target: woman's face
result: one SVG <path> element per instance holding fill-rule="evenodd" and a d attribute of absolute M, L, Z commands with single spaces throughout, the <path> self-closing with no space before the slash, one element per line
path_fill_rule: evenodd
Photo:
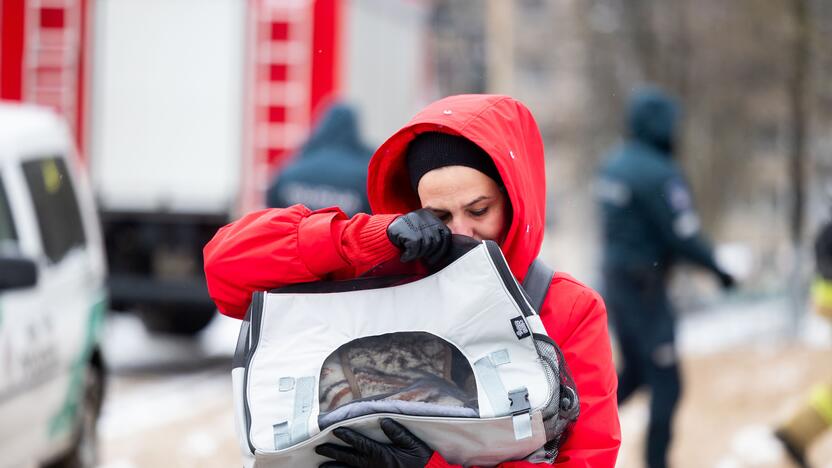
<path fill-rule="evenodd" d="M 507 197 L 494 180 L 480 171 L 464 166 L 446 166 L 429 171 L 419 180 L 418 191 L 422 207 L 430 210 L 449 227 L 452 233 L 465 235 L 480 240 L 494 240 L 501 244 L 508 230 L 510 219 Z"/>

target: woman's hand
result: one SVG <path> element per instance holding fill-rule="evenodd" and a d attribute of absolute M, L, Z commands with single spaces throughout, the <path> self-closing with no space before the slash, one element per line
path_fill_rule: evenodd
<path fill-rule="evenodd" d="M 316 453 L 335 460 L 321 464 L 319 468 L 424 468 L 435 452 L 429 446 L 415 436 L 402 425 L 389 418 L 383 418 L 380 422 L 381 429 L 393 444 L 380 443 L 348 428 L 338 428 L 333 431 L 334 435 L 349 445 L 347 447 L 329 443 L 320 445 L 315 448 Z"/>
<path fill-rule="evenodd" d="M 408 262 L 416 259 L 423 258 L 430 264 L 436 264 L 447 252 L 451 244 L 451 230 L 431 212 L 425 209 L 420 209 L 396 218 L 387 228 L 387 236 L 393 244 L 400 249 L 402 253 L 400 258 L 402 262 Z"/>

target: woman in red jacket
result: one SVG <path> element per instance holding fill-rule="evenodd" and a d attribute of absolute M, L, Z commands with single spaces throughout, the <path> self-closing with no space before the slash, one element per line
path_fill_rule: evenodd
<path fill-rule="evenodd" d="M 510 97 L 491 95 L 462 95 L 445 98 L 426 107 L 376 151 L 369 165 L 368 196 L 374 215 L 360 214 L 347 218 L 337 207 L 312 212 L 301 205 L 252 213 L 220 229 L 204 250 L 206 276 L 210 293 L 222 313 L 235 318 L 243 318 L 253 292 L 288 284 L 357 276 L 376 265 L 399 256 L 405 261 L 421 258 L 431 262 L 445 253 L 451 233 L 498 241 L 515 277 L 522 283 L 528 268 L 539 252 L 544 234 L 545 202 L 545 175 L 543 146 L 537 125 L 527 107 Z M 605 307 L 597 293 L 565 274 L 556 273 L 539 315 L 550 336 L 559 344 L 580 396 L 580 416 L 559 453 L 556 464 L 565 467 L 613 467 L 621 441 L 616 401 L 616 373 L 612 362 Z M 382 420 L 382 427 L 393 444 L 380 444 L 348 429 L 336 429 L 334 434 L 350 446 L 322 445 L 318 452 L 336 460 L 327 467 L 450 467 L 444 459 L 392 420 Z M 524 460 L 500 464 L 505 468 L 536 466 Z"/>

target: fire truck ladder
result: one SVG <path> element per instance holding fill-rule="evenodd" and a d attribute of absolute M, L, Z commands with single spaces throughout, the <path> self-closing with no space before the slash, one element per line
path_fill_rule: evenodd
<path fill-rule="evenodd" d="M 272 175 L 284 162 L 289 153 L 301 143 L 309 131 L 310 110 L 311 56 L 313 5 L 312 0 L 252 0 L 251 22 L 254 33 L 252 55 L 253 71 L 250 103 L 253 117 L 252 154 L 253 159 L 251 179 L 253 190 L 249 203 L 260 206 Z"/>
<path fill-rule="evenodd" d="M 23 100 L 51 107 L 63 115 L 74 132 L 77 122 L 77 82 L 80 52 L 81 5 L 79 0 L 28 0 L 26 14 L 26 48 L 24 54 L 24 65 Z"/>

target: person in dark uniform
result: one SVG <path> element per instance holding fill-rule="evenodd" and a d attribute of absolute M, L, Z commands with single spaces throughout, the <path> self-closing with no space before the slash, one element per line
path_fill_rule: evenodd
<path fill-rule="evenodd" d="M 651 390 L 650 415 L 646 448 L 647 466 L 651 468 L 667 467 L 667 452 L 672 436 L 672 422 L 681 387 L 675 342 L 675 317 L 667 292 L 667 279 L 673 265 L 679 260 L 686 260 L 712 271 L 726 289 L 734 286 L 734 278 L 717 265 L 711 247 L 700 231 L 700 224 L 687 183 L 673 158 L 676 127 L 679 119 L 679 107 L 671 98 L 656 88 L 643 88 L 631 96 L 628 113 L 628 136 L 622 144 L 613 149 L 599 171 L 595 189 L 600 206 L 603 237 L 603 259 L 604 297 L 619 340 L 623 368 L 619 375 L 618 402 L 622 405 L 638 388 L 647 387 Z"/>
<path fill-rule="evenodd" d="M 356 113 L 349 105 L 337 103 L 331 106 L 313 131 L 310 137 L 297 153 L 293 161 L 277 175 L 267 192 L 267 206 L 271 208 L 283 208 L 298 204 L 302 204 L 313 210 L 334 206 L 341 208 L 346 214 L 351 216 L 357 213 L 366 213 L 370 211 L 366 193 L 367 166 L 373 150 L 361 141 Z"/>

